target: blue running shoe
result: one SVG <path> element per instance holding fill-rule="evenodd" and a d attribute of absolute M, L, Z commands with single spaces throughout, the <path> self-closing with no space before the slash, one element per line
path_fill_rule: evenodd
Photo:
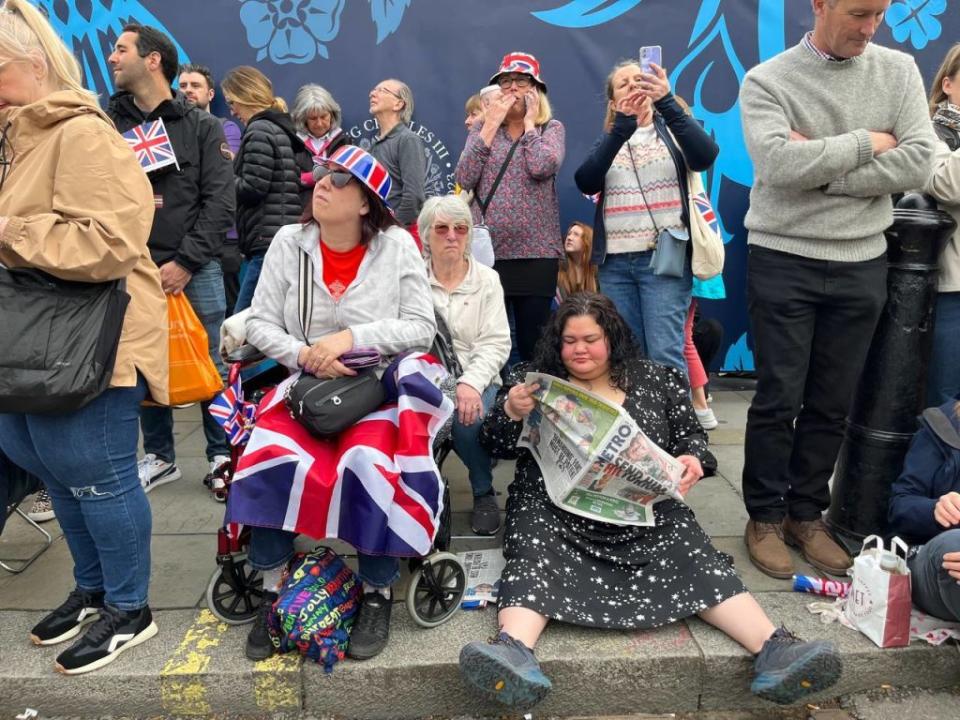
<path fill-rule="evenodd" d="M 463 647 L 460 654 L 460 668 L 467 682 L 490 699 L 515 708 L 531 707 L 542 701 L 552 687 L 550 680 L 544 675 L 532 651 L 523 644 L 504 632 L 486 642 L 472 642 Z"/>
<path fill-rule="evenodd" d="M 783 705 L 792 704 L 804 696 L 829 688 L 838 681 L 842 668 L 841 659 L 833 644 L 826 641 L 804 642 L 781 626 L 764 644 L 755 659 L 754 666 L 755 677 L 751 685 L 751 692 L 767 700 Z"/>

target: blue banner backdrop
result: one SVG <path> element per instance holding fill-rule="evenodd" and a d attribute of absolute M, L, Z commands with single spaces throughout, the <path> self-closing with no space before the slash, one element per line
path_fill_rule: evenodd
<path fill-rule="evenodd" d="M 412 127 L 424 141 L 429 163 L 429 192 L 440 193 L 452 189 L 452 174 L 465 138 L 463 105 L 467 97 L 485 84 L 506 51 L 526 50 L 538 56 L 556 115 L 567 128 L 566 158 L 558 182 L 564 227 L 574 219 L 591 220 L 592 203 L 577 192 L 571 176 L 600 131 L 605 108 L 604 82 L 610 68 L 620 59 L 636 56 L 641 45 L 661 45 L 673 86 L 720 145 L 720 157 L 708 177 L 709 194 L 720 215 L 727 249 L 725 276 L 727 300 L 703 303 L 704 314 L 722 320 L 727 342 L 717 365 L 724 370 L 753 370 L 745 305 L 746 234 L 742 224 L 753 174 L 742 137 L 737 95 L 745 70 L 794 44 L 813 23 L 809 0 L 574 0 L 487 1 L 401 0 L 197 0 L 36 0 L 81 60 L 88 84 L 107 97 L 113 88 L 106 60 L 117 34 L 128 19 L 155 25 L 174 37 L 184 60 L 208 64 L 217 78 L 234 65 L 256 65 L 272 79 L 278 92 L 291 102 L 299 85 L 316 81 L 330 90 L 344 109 L 344 124 L 358 144 L 368 143 L 377 128 L 367 113 L 369 90 L 381 80 L 392 76 L 409 83 L 417 104 Z M 895 0 L 875 41 L 914 54 L 928 84 L 950 45 L 960 39 L 960 12 L 947 12 L 949 0 Z M 226 111 L 219 96 L 213 110 L 222 116 Z"/>

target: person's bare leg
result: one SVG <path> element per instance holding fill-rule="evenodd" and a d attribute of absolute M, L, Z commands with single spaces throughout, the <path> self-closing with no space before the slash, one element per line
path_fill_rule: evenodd
<path fill-rule="evenodd" d="M 700 386 L 691 389 L 692 402 L 695 408 L 702 411 L 709 409 L 704 386 Z"/>
<path fill-rule="evenodd" d="M 548 618 L 530 609 L 521 607 L 508 607 L 499 611 L 498 618 L 501 630 L 522 643 L 532 650 L 535 646 L 538 640 L 549 621 Z"/>
<path fill-rule="evenodd" d="M 700 618 L 722 631 L 740 644 L 752 654 L 757 654 L 776 629 L 762 608 L 749 593 L 741 593 L 699 613 Z"/>

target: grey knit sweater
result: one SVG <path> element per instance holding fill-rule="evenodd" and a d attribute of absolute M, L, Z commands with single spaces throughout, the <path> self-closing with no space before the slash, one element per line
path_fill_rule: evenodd
<path fill-rule="evenodd" d="M 842 61 L 823 60 L 800 44 L 749 70 L 743 82 L 740 97 L 745 140 L 754 165 L 754 182 L 745 223 L 751 244 L 806 257 L 834 261 L 866 261 L 884 253 L 886 246 L 882 233 L 892 222 L 891 193 L 922 187 L 929 176 L 936 138 L 931 128 L 921 75 L 911 56 L 871 43 L 862 55 Z M 874 157 L 868 131 L 890 132 L 898 139 L 899 147 Z M 791 129 L 808 138 L 805 142 L 789 140 Z"/>

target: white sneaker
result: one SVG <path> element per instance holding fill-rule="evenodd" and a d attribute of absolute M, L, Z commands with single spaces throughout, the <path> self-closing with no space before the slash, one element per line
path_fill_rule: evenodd
<path fill-rule="evenodd" d="M 203 480 L 204 485 L 208 487 L 212 493 L 215 500 L 219 502 L 226 502 L 226 483 L 223 472 L 224 466 L 230 463 L 230 456 L 217 455 L 213 460 L 209 461 L 209 473 Z"/>
<path fill-rule="evenodd" d="M 138 463 L 138 473 L 141 485 L 147 494 L 156 487 L 181 479 L 181 471 L 175 464 L 159 459 L 154 453 L 147 453 Z"/>
<path fill-rule="evenodd" d="M 711 430 L 717 428 L 719 424 L 717 419 L 712 409 L 708 408 L 705 410 L 695 409 L 696 416 L 704 430 Z"/>

